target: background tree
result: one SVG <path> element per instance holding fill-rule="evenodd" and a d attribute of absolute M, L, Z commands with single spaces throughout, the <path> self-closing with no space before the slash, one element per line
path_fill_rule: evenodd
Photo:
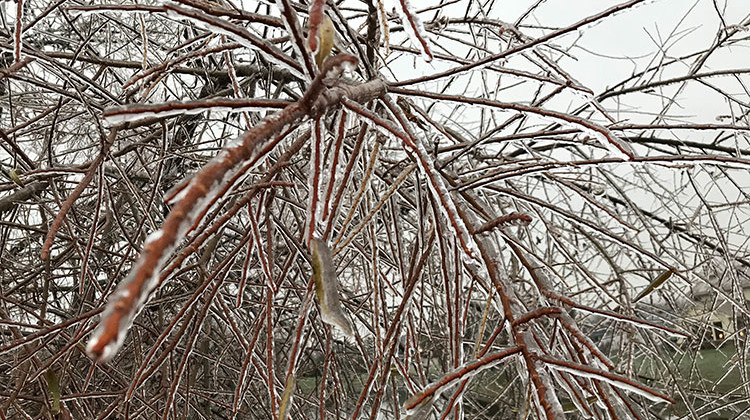
<path fill-rule="evenodd" d="M 21 0 L 3 3 L 0 138 L 0 281 L 0 412 L 3 418 L 319 418 L 729 418 L 746 415 L 750 393 L 747 364 L 749 174 L 747 32 L 750 16 L 741 1 L 613 1 L 562 7 L 554 2 L 445 1 L 412 7 L 405 1 L 252 1 L 100 2 Z M 653 41 L 647 54 L 628 53 L 643 32 Z M 324 52 L 327 33 L 335 35 L 329 58 Z"/>

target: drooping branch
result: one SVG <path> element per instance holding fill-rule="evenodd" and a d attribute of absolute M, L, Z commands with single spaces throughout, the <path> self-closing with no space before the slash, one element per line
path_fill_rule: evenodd
<path fill-rule="evenodd" d="M 474 241 L 464 223 L 458 215 L 455 203 L 448 192 L 440 175 L 437 171 L 432 160 L 422 144 L 413 136 L 398 129 L 390 122 L 381 118 L 351 101 L 345 100 L 344 105 L 353 112 L 371 121 L 374 127 L 400 139 L 407 148 L 416 153 L 420 167 L 428 178 L 428 183 L 433 193 L 441 204 L 441 209 L 445 214 L 454 232 L 458 237 L 462 247 L 469 257 L 473 259 L 478 258 Z"/>
<path fill-rule="evenodd" d="M 104 314 L 87 347 L 89 355 L 99 361 L 106 361 L 114 355 L 122 344 L 128 329 L 158 283 L 159 271 L 182 238 L 214 198 L 215 191 L 222 188 L 237 165 L 243 162 L 257 161 L 268 152 L 266 145 L 274 135 L 290 125 L 299 123 L 309 116 L 314 117 L 337 105 L 345 96 L 354 101 L 366 102 L 382 94 L 385 87 L 381 80 L 375 80 L 359 85 L 341 86 L 328 89 L 322 84 L 323 77 L 340 73 L 344 67 L 357 63 L 353 56 L 339 55 L 328 60 L 301 100 L 288 106 L 250 129 L 239 139 L 231 144 L 197 173 L 178 195 L 175 205 L 163 223 L 162 228 L 149 236 L 139 257 L 127 277 L 111 296 Z"/>
<path fill-rule="evenodd" d="M 441 393 L 460 381 L 465 380 L 476 375 L 482 371 L 491 368 L 505 359 L 520 352 L 522 347 L 516 346 L 503 351 L 498 352 L 479 358 L 456 369 L 426 387 L 423 391 L 409 399 L 404 405 L 404 409 L 408 412 L 416 409 L 428 399 L 434 399 Z"/>
<path fill-rule="evenodd" d="M 55 236 L 57 232 L 60 228 L 67 214 L 72 208 L 75 202 L 80 196 L 91 181 L 108 153 L 111 146 L 114 142 L 118 131 L 116 128 L 111 130 L 107 138 L 103 143 L 102 149 L 96 159 L 92 162 L 83 178 L 65 201 L 61 207 L 48 231 L 41 253 L 41 259 L 44 261 L 48 260 Z"/>

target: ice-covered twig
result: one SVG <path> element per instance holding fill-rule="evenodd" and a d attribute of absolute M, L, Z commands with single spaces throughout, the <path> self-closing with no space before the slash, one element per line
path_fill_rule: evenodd
<path fill-rule="evenodd" d="M 530 49 L 535 46 L 540 45 L 586 26 L 590 25 L 612 15 L 647 1 L 648 0 L 630 0 L 630 1 L 615 5 L 595 15 L 589 16 L 573 24 L 528 41 L 518 45 L 460 66 L 455 66 L 443 71 L 406 80 L 396 83 L 396 85 L 401 86 L 430 81 L 435 80 L 470 71 L 470 70 L 483 67 L 507 57 Z"/>
<path fill-rule="evenodd" d="M 389 121 L 383 119 L 356 103 L 345 99 L 342 103 L 349 109 L 369 121 L 374 127 L 387 135 L 397 137 L 407 148 L 416 153 L 419 166 L 427 177 L 431 191 L 439 201 L 441 210 L 449 222 L 451 228 L 458 238 L 463 250 L 473 259 L 478 258 L 475 243 L 466 226 L 457 213 L 455 204 L 431 158 L 420 142 L 414 137 L 397 128 Z"/>
<path fill-rule="evenodd" d="M 473 232 L 474 234 L 478 234 L 490 231 L 496 228 L 503 228 L 511 226 L 525 226 L 531 223 L 532 218 L 526 214 L 514 212 L 494 219 L 477 228 Z"/>
<path fill-rule="evenodd" d="M 321 95 L 325 88 L 322 81 L 324 75 L 340 73 L 342 68 L 357 63 L 356 57 L 338 55 L 328 60 L 301 100 L 290 105 L 251 128 L 236 141 L 223 150 L 192 178 L 183 191 L 160 229 L 149 236 L 140 255 L 130 272 L 110 298 L 101 320 L 87 346 L 89 355 L 99 361 L 106 361 L 114 355 L 123 343 L 125 336 L 135 317 L 145 304 L 149 296 L 158 284 L 160 270 L 179 242 L 197 219 L 214 200 L 213 193 L 220 191 L 225 182 L 231 177 L 233 169 L 242 162 L 253 160 L 260 154 L 265 152 L 265 146 L 276 134 L 292 124 L 297 124 L 308 116 L 319 115 L 340 102 L 345 95 L 356 101 L 368 101 L 383 94 L 385 87 L 381 80 L 375 80 L 357 86 L 335 87 L 327 90 L 325 95 Z"/>
<path fill-rule="evenodd" d="M 272 27 L 282 28 L 283 24 L 279 18 L 263 14 L 253 13 L 236 9 L 232 9 L 218 8 L 209 6 L 205 0 L 173 0 L 176 2 L 202 11 L 210 15 L 226 18 L 242 20 L 244 22 L 254 22 L 263 24 Z M 166 8 L 163 6 L 136 4 L 95 4 L 93 5 L 70 5 L 65 8 L 75 15 L 83 15 L 106 12 L 119 12 L 123 13 L 132 12 L 166 13 Z"/>
<path fill-rule="evenodd" d="M 304 237 L 309 246 L 309 243 L 315 233 L 319 206 L 320 194 L 322 163 L 321 148 L 325 138 L 325 125 L 319 116 L 312 123 L 312 134 L 310 166 L 310 170 L 308 174 L 308 201 L 306 218 L 305 223 Z"/>
<path fill-rule="evenodd" d="M 347 164 L 343 171 L 339 186 L 328 211 L 329 215 L 326 220 L 326 226 L 322 238 L 327 239 L 334 225 L 334 221 L 340 205 L 343 195 L 353 171 L 352 170 L 361 152 L 365 137 L 368 131 L 365 125 L 361 125 L 357 137 Z M 328 204 L 325 205 L 328 209 Z"/>
<path fill-rule="evenodd" d="M 16 16 L 14 34 L 14 63 L 19 63 L 22 59 L 21 55 L 22 47 L 22 35 L 24 27 L 23 24 L 25 2 L 22 0 L 17 0 L 16 3 Z"/>
<path fill-rule="evenodd" d="M 325 16 L 324 14 L 325 0 L 313 0 L 310 5 L 309 14 L 308 46 L 311 52 L 317 53 L 319 46 L 319 30 Z"/>
<path fill-rule="evenodd" d="M 99 154 L 89 167 L 84 176 L 62 205 L 53 222 L 49 229 L 42 248 L 41 255 L 41 259 L 45 261 L 49 259 L 50 253 L 56 234 L 62 225 L 63 221 L 75 202 L 80 196 L 92 180 L 94 175 L 104 161 L 116 137 L 118 130 L 113 127 L 104 143 L 102 149 Z"/>
<path fill-rule="evenodd" d="M 420 20 L 415 9 L 414 9 L 409 0 L 399 0 L 400 4 L 400 8 L 397 9 L 406 32 L 413 43 L 419 47 L 426 62 L 430 62 L 433 58 L 433 56 L 425 29 Z"/>
<path fill-rule="evenodd" d="M 141 120 L 148 118 L 164 118 L 172 116 L 185 114 L 189 115 L 201 113 L 207 111 L 228 111 L 239 112 L 244 111 L 277 110 L 283 109 L 291 103 L 287 100 L 269 99 L 212 98 L 201 100 L 166 102 L 158 104 L 134 104 L 104 109 L 103 116 L 106 122 L 112 125 Z"/>
<path fill-rule="evenodd" d="M 334 247 L 339 248 L 338 245 L 342 239 L 350 223 L 354 216 L 362 198 L 365 193 L 374 169 L 375 163 L 377 162 L 381 144 L 380 142 L 375 142 L 368 161 L 368 165 L 365 171 L 359 188 L 355 197 L 351 202 L 350 209 L 344 221 L 339 228 L 339 234 L 334 243 Z"/>
<path fill-rule="evenodd" d="M 302 58 L 303 68 L 308 78 L 313 79 L 315 72 L 310 51 L 304 37 L 301 27 L 297 18 L 297 14 L 289 0 L 276 0 L 277 6 L 279 7 L 283 21 L 292 41 L 291 43 L 297 55 Z"/>
<path fill-rule="evenodd" d="M 488 355 L 465 364 L 452 371 L 438 380 L 430 384 L 420 393 L 407 400 L 403 408 L 408 412 L 416 409 L 426 400 L 430 398 L 435 398 L 447 389 L 460 381 L 474 376 L 481 372 L 494 366 L 508 357 L 516 354 L 521 351 L 521 347 L 517 346 L 505 350 Z"/>
<path fill-rule="evenodd" d="M 667 395 L 654 390 L 636 382 L 626 377 L 584 365 L 556 359 L 543 355 L 537 356 L 539 360 L 545 363 L 551 368 L 575 375 L 603 381 L 615 387 L 621 388 L 638 394 L 653 401 L 660 402 L 676 403 L 673 399 Z"/>
<path fill-rule="evenodd" d="M 327 188 L 326 193 L 322 200 L 323 209 L 322 210 L 321 222 L 325 223 L 328 219 L 332 194 L 337 177 L 338 165 L 340 157 L 340 153 L 346 132 L 347 114 L 345 110 L 341 109 L 336 121 L 335 128 L 337 126 L 335 147 L 331 164 L 330 165 L 330 175 L 327 182 Z"/>

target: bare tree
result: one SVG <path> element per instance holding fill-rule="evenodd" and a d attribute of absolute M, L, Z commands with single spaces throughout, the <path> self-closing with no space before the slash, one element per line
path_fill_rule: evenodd
<path fill-rule="evenodd" d="M 549 15 L 555 3 L 443 0 L 417 10 L 405 0 L 309 1 L 200 0 L 99 2 L 18 0 L 1 4 L 0 145 L 0 418 L 565 418 L 740 418 L 749 414 L 750 382 L 745 335 L 749 312 L 750 130 L 747 54 L 750 17 L 737 1 L 699 0 L 693 3 L 635 0 L 576 6 L 562 25 Z M 623 40 L 644 28 L 654 42 L 653 53 L 635 58 L 610 44 L 608 67 L 598 62 L 582 35 L 597 28 L 618 28 L 628 21 Z M 585 65 L 600 65 L 602 73 L 633 69 L 609 87 L 587 86 L 575 72 Z M 672 5 L 680 12 L 674 27 L 646 28 L 637 22 Z"/>

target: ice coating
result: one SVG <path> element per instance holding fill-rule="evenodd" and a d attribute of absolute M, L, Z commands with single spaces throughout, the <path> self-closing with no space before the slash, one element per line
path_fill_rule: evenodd
<path fill-rule="evenodd" d="M 170 205 L 170 206 L 182 200 L 186 196 L 188 182 L 183 184 L 182 183 L 175 186 L 172 191 L 168 193 L 164 204 Z"/>
<path fill-rule="evenodd" d="M 188 10 L 168 2 L 164 4 L 167 15 L 179 19 L 186 19 L 205 29 L 227 37 L 234 40 L 242 45 L 255 51 L 259 51 L 267 59 L 273 63 L 284 68 L 297 77 L 304 80 L 309 79 L 301 71 L 299 64 L 286 55 L 276 47 L 268 43 L 254 35 L 244 28 L 222 21 L 216 20 L 202 12 L 195 10 Z M 220 25 L 231 25 L 232 30 Z"/>
<path fill-rule="evenodd" d="M 461 381 L 470 379 L 482 372 L 495 366 L 509 357 L 521 351 L 520 347 L 511 347 L 511 348 L 491 354 L 464 364 L 453 370 L 438 380 L 426 386 L 425 390 L 406 401 L 403 408 L 410 414 L 419 409 L 427 402 L 436 398 L 446 390 Z"/>
<path fill-rule="evenodd" d="M 594 138 L 607 149 L 609 153 L 622 160 L 632 160 L 635 155 L 633 150 L 630 145 L 619 139 L 610 131 L 605 129 L 601 131 L 595 130 L 585 127 L 580 127 L 581 131 L 593 138 Z"/>
<path fill-rule="evenodd" d="M 550 376 L 545 369 L 537 369 L 537 373 L 540 381 L 546 385 L 544 396 L 546 401 L 549 405 L 550 412 L 553 414 L 555 419 L 564 419 L 565 417 L 564 410 L 557 396 L 557 391 L 552 380 L 551 380 Z"/>
<path fill-rule="evenodd" d="M 188 101 L 177 103 L 142 105 L 134 107 L 125 107 L 106 110 L 103 116 L 105 123 L 110 126 L 114 126 L 122 123 L 138 121 L 151 118 L 164 118 L 181 115 L 193 115 L 202 113 L 207 111 L 222 112 L 231 112 L 236 113 L 249 111 L 250 112 L 265 110 L 277 110 L 286 105 L 280 102 L 278 105 L 270 103 L 247 104 L 247 101 L 235 101 L 237 106 L 231 106 L 226 102 L 233 102 L 230 100 L 224 100 L 220 102 L 216 101 L 206 101 L 205 105 L 201 105 Z"/>
<path fill-rule="evenodd" d="M 432 61 L 433 55 L 430 49 L 427 33 L 415 9 L 409 0 L 398 0 L 400 4 L 400 7 L 395 7 L 403 24 L 403 26 L 409 38 L 420 50 L 425 61 L 428 62 Z"/>
<path fill-rule="evenodd" d="M 555 389 L 554 383 L 548 373 L 541 364 L 535 363 L 537 380 L 533 382 L 536 386 L 544 386 L 544 393 L 545 411 L 554 415 L 553 418 L 557 418 L 561 419 L 565 418 L 562 406 L 557 397 L 557 393 Z M 532 333 L 528 330 L 522 333 L 521 338 L 526 349 L 533 354 L 541 354 L 545 352 L 539 346 Z M 537 400 L 541 397 L 540 393 L 535 393 Z M 533 371 L 529 367 L 529 372 Z M 541 407 L 542 401 L 539 401 Z"/>
<path fill-rule="evenodd" d="M 591 311 L 584 307 L 575 306 L 573 309 L 621 322 L 625 322 L 640 328 L 661 331 L 673 337 L 684 338 L 691 338 L 688 334 L 684 333 L 651 323 L 647 321 L 627 318 L 628 317 L 618 316 L 602 311 Z"/>
<path fill-rule="evenodd" d="M 620 378 L 619 375 L 609 374 L 602 372 L 597 372 L 590 368 L 585 370 L 573 366 L 569 366 L 555 363 L 545 360 L 550 368 L 577 376 L 590 379 L 602 381 L 614 387 L 622 389 L 636 394 L 655 402 L 673 403 L 674 401 L 668 397 L 657 392 L 650 390 L 643 385 L 631 384 L 627 378 Z"/>
<path fill-rule="evenodd" d="M 304 68 L 306 75 L 306 80 L 311 80 L 314 76 L 314 72 L 310 50 L 303 38 L 302 30 L 297 19 L 297 15 L 296 11 L 292 9 L 291 5 L 288 0 L 276 0 L 277 6 L 281 12 L 282 21 L 292 40 L 291 45 L 297 57 L 301 57 L 304 64 Z"/>
<path fill-rule="evenodd" d="M 136 316 L 142 311 L 148 298 L 158 284 L 160 271 L 176 247 L 177 241 L 170 246 L 164 249 L 160 256 L 156 265 L 151 268 L 151 274 L 140 288 L 134 281 L 141 267 L 145 262 L 143 258 L 139 258 L 135 265 L 131 269 L 127 277 L 118 285 L 117 289 L 109 298 L 105 310 L 102 314 L 101 321 L 97 326 L 89 340 L 86 347 L 87 353 L 100 362 L 106 362 L 114 356 L 122 345 L 129 329 L 132 325 Z M 144 244 L 144 249 L 162 239 L 165 232 L 161 229 L 150 234 Z M 184 236 L 192 222 L 190 223 L 182 223 L 179 229 L 180 236 Z M 117 311 L 125 310 L 126 314 L 118 320 L 112 316 Z M 123 307 L 123 302 L 134 300 L 130 307 Z M 116 338 L 112 341 L 111 335 L 114 327 Z M 193 217 L 199 213 L 200 208 L 196 208 L 193 213 Z"/>

